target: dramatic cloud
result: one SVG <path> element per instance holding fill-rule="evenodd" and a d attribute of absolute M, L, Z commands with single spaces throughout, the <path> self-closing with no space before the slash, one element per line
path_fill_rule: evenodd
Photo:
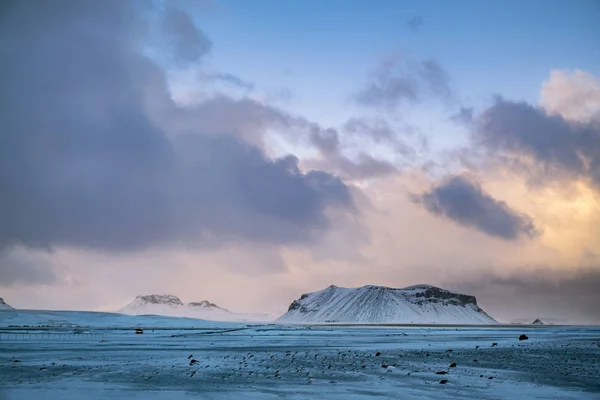
<path fill-rule="evenodd" d="M 543 110 L 524 103 L 511 102 L 500 99 L 495 104 L 480 115 L 475 123 L 473 142 L 476 147 L 485 149 L 489 155 L 497 159 L 503 159 L 513 166 L 521 169 L 539 180 L 551 181 L 565 176 L 590 179 L 596 185 L 600 185 L 600 124 L 569 122 L 559 116 L 549 116 Z"/>
<path fill-rule="evenodd" d="M 568 120 L 583 122 L 587 122 L 594 118 L 600 118 L 600 79 L 588 73 L 579 70 L 569 73 L 560 70 L 556 70 L 551 72 L 549 80 L 545 82 L 542 87 L 540 99 L 540 104 L 550 115 L 559 115 Z"/>
<path fill-rule="evenodd" d="M 429 59 L 417 62 L 413 62 L 402 55 L 397 54 L 384 60 L 371 74 L 366 84 L 355 96 L 358 103 L 366 106 L 393 111 L 403 104 L 409 104 L 421 101 L 427 97 L 445 100 L 451 98 L 452 94 L 447 73 L 437 61 Z"/>
<path fill-rule="evenodd" d="M 493 315 L 507 322 L 517 321 L 530 323 L 537 318 L 542 318 L 554 323 L 587 324 L 600 324 L 600 310 L 598 306 L 600 302 L 600 268 L 581 268 L 573 271 L 544 268 L 525 273 L 503 276 L 491 273 L 485 273 L 470 279 L 463 276 L 454 281 L 447 282 L 448 286 L 454 289 L 477 296 L 480 305 Z"/>
<path fill-rule="evenodd" d="M 524 236 L 530 238 L 537 236 L 538 232 L 530 217 L 512 210 L 506 203 L 497 200 L 485 193 L 479 184 L 461 176 L 451 176 L 442 181 L 439 185 L 435 186 L 429 191 L 420 195 L 413 196 L 414 201 L 423 205 L 426 210 L 433 214 L 442 216 L 466 227 L 473 227 L 489 235 L 508 240 L 514 240 Z"/>
<path fill-rule="evenodd" d="M 313 147 L 319 154 L 319 160 L 309 160 L 303 164 L 335 173 L 345 179 L 358 180 L 380 177 L 394 172 L 398 169 L 392 162 L 378 159 L 362 150 L 351 157 L 343 153 L 347 142 L 358 141 L 365 143 L 383 144 L 405 158 L 413 158 L 416 152 L 415 146 L 407 140 L 409 135 L 396 132 L 385 120 L 377 119 L 351 118 L 339 129 L 325 127 L 301 117 L 292 115 L 282 110 L 248 98 L 234 99 L 224 96 L 218 96 L 208 100 L 192 104 L 169 112 L 166 121 L 158 121 L 170 132 L 176 135 L 190 131 L 201 123 L 205 132 L 216 134 L 228 132 L 268 152 L 267 133 L 275 130 L 279 137 L 283 137 L 290 143 Z M 423 139 L 420 135 L 412 134 L 417 146 L 423 148 Z"/>
<path fill-rule="evenodd" d="M 208 244 L 230 239 L 241 239 L 274 243 L 305 242 L 329 228 L 328 208 L 353 208 L 349 188 L 339 179 L 322 171 L 301 172 L 294 157 L 272 160 L 256 147 L 224 131 L 221 135 L 209 134 L 211 121 L 198 118 L 176 137 L 166 136 L 164 126 L 175 124 L 178 112 L 189 114 L 171 102 L 161 69 L 142 51 L 152 44 L 144 42 L 146 26 L 138 17 L 158 10 L 131 8 L 143 4 L 109 0 L 100 2 L 66 0 L 49 3 L 44 1 L 12 2 L 4 4 L 0 24 L 0 60 L 2 65 L 0 101 L 0 192 L 2 196 L 0 211 L 0 248 L 20 244 L 33 247 L 76 246 L 115 250 L 128 250 L 166 243 L 187 242 Z M 174 53 L 185 62 L 196 61 L 209 50 L 210 44 L 183 11 L 166 9 L 164 32 L 174 37 Z M 159 104 L 164 114 L 149 116 L 148 109 Z"/>

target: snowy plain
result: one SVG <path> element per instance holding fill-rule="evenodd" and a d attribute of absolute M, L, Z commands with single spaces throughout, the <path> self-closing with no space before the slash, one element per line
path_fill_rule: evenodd
<path fill-rule="evenodd" d="M 101 313 L 9 310 L 0 312 L 0 400 L 55 399 L 302 399 L 316 398 L 333 399 L 361 398 L 402 399 L 505 399 L 528 398 L 559 399 L 600 399 L 600 327 L 562 326 L 517 326 L 511 325 L 450 327 L 444 326 L 335 326 L 256 325 L 153 316 L 129 316 Z M 518 341 L 520 334 L 526 334 L 530 340 Z M 144 334 L 135 334 L 135 328 L 144 328 Z"/>

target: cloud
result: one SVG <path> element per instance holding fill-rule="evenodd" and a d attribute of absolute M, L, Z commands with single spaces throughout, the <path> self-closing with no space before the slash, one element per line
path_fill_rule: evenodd
<path fill-rule="evenodd" d="M 540 98 L 540 104 L 549 115 L 559 115 L 567 120 L 581 122 L 588 122 L 595 118 L 600 120 L 600 79 L 584 71 L 577 70 L 570 73 L 566 71 L 556 70 L 551 71 L 549 80 L 543 83 Z"/>
<path fill-rule="evenodd" d="M 469 107 L 464 107 L 463 105 L 458 111 L 458 112 L 451 116 L 450 119 L 455 122 L 460 124 L 469 125 L 472 123 L 474 117 L 473 116 L 473 109 Z"/>
<path fill-rule="evenodd" d="M 449 98 L 452 94 L 449 84 L 449 77 L 447 73 L 438 61 L 432 59 L 428 59 L 421 62 L 419 73 L 423 82 L 428 85 L 431 92 L 437 96 L 444 99 Z"/>
<path fill-rule="evenodd" d="M 355 95 L 355 99 L 359 104 L 369 107 L 394 111 L 401 105 L 420 102 L 427 98 L 436 99 L 447 101 L 453 96 L 448 75 L 440 63 L 432 59 L 427 59 L 415 62 L 400 54 L 396 54 L 386 59 L 372 72 L 363 88 Z"/>
<path fill-rule="evenodd" d="M 318 168 L 327 170 L 337 174 L 346 181 L 365 180 L 376 178 L 380 178 L 391 175 L 398 172 L 398 167 L 388 161 L 378 159 L 364 152 L 360 152 L 357 156 L 350 158 L 338 153 L 333 153 L 325 156 L 317 160 L 309 160 L 305 163 L 314 168 Z"/>
<path fill-rule="evenodd" d="M 163 127 L 176 135 L 184 133 L 201 124 L 206 132 L 217 134 L 228 132 L 268 152 L 267 132 L 274 131 L 290 143 L 312 147 L 318 151 L 319 159 L 303 160 L 303 165 L 326 170 L 349 180 L 358 180 L 379 177 L 395 172 L 397 168 L 392 162 L 378 159 L 362 150 L 351 156 L 343 154 L 347 147 L 352 147 L 351 141 L 355 140 L 360 143 L 371 142 L 391 146 L 392 150 L 406 158 L 414 157 L 416 150 L 406 139 L 407 135 L 399 133 L 383 119 L 350 118 L 340 129 L 323 126 L 300 116 L 296 116 L 280 109 L 249 98 L 234 99 L 224 96 L 217 96 L 207 100 L 189 105 L 184 108 L 175 110 L 166 120 Z M 420 135 L 416 140 L 421 141 Z"/>
<path fill-rule="evenodd" d="M 55 271 L 55 266 L 40 254 L 29 252 L 22 248 L 14 248 L 10 250 L 5 249 L 0 252 L 0 286 L 6 287 L 15 285 L 32 284 L 36 285 L 41 284 L 51 284 L 58 281 Z"/>
<path fill-rule="evenodd" d="M 557 115 L 548 115 L 544 110 L 524 103 L 512 102 L 499 99 L 496 103 L 477 117 L 472 135 L 473 145 L 478 149 L 482 149 L 495 159 L 501 159 L 507 164 L 517 168 L 531 176 L 532 180 L 545 181 L 560 180 L 566 178 L 585 178 L 591 180 L 596 186 L 600 185 L 600 124 L 570 122 Z"/>
<path fill-rule="evenodd" d="M 423 194 L 413 196 L 413 200 L 421 205 L 432 214 L 441 216 L 467 227 L 473 227 L 489 235 L 508 240 L 515 240 L 521 237 L 534 238 L 539 234 L 531 218 L 512 209 L 506 203 L 497 200 L 484 192 L 480 184 L 462 176 L 450 176 Z"/>
<path fill-rule="evenodd" d="M 235 75 L 228 73 L 214 73 L 205 75 L 207 78 L 212 79 L 230 84 L 241 89 L 249 91 L 253 90 L 256 86 L 251 82 L 247 81 Z"/>
<path fill-rule="evenodd" d="M 147 47 L 142 11 L 132 8 L 139 3 L 108 1 L 14 2 L 5 5 L 0 26 L 0 56 L 3 61 L 0 102 L 0 190 L 2 194 L 0 248 L 16 245 L 45 248 L 75 246 L 106 250 L 137 250 L 152 246 L 184 242 L 207 246 L 225 240 L 243 240 L 270 243 L 303 243 L 313 240 L 330 227 L 327 209 L 339 207 L 352 210 L 352 197 L 348 187 L 339 179 L 322 171 L 301 172 L 293 158 L 271 160 L 258 147 L 237 137 L 235 132 L 209 133 L 217 127 L 236 128 L 223 122 L 232 116 L 226 113 L 213 117 L 199 115 L 177 135 L 166 135 L 165 127 L 178 124 L 177 115 L 199 113 L 197 109 L 184 109 L 171 102 L 162 71 L 144 52 Z M 176 37 L 174 52 L 188 63 L 205 55 L 209 48 L 189 17 L 179 10 L 167 9 L 168 32 Z M 246 102 L 243 111 L 252 113 L 269 111 Z M 150 108 L 162 109 L 162 113 L 148 113 Z"/>
<path fill-rule="evenodd" d="M 170 49 L 175 60 L 184 63 L 191 63 L 198 62 L 204 56 L 209 53 L 212 47 L 212 43 L 209 39 L 194 23 L 190 15 L 186 12 L 180 9 L 175 8 L 169 5 L 164 12 L 163 21 L 163 26 L 164 34 L 170 41 L 168 48 Z"/>
<path fill-rule="evenodd" d="M 596 267 L 584 267 L 573 270 L 557 270 L 547 267 L 523 273 L 516 273 L 502 276 L 497 273 L 487 272 L 469 276 L 455 277 L 445 283 L 451 288 L 477 296 L 479 304 L 488 312 L 504 321 L 509 322 L 522 319 L 531 323 L 536 318 L 547 318 L 558 323 L 577 324 L 600 324 L 600 310 L 598 306 L 600 302 L 600 269 Z"/>
<path fill-rule="evenodd" d="M 420 31 L 421 28 L 424 23 L 423 17 L 417 16 L 412 18 L 407 22 L 407 25 L 408 29 L 415 33 Z"/>

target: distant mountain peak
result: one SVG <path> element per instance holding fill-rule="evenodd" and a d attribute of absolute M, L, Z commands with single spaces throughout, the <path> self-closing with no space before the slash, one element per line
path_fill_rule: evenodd
<path fill-rule="evenodd" d="M 188 303 L 188 307 L 198 308 L 205 309 L 215 309 L 229 312 L 230 311 L 226 309 L 219 306 L 214 303 L 210 302 L 206 300 L 203 300 L 199 302 L 192 302 Z"/>
<path fill-rule="evenodd" d="M 128 315 L 157 315 L 192 318 L 207 320 L 222 321 L 238 321 L 242 322 L 257 321 L 271 321 L 275 318 L 268 314 L 249 314 L 232 312 L 209 301 L 205 300 L 184 304 L 177 296 L 165 294 L 162 295 L 157 294 L 143 295 L 138 296 L 130 303 L 117 312 Z"/>
<path fill-rule="evenodd" d="M 1 297 L 0 299 L 0 310 L 10 310 L 14 308 L 12 307 L 5 302 Z"/>
<path fill-rule="evenodd" d="M 179 306 L 183 306 L 182 302 L 177 296 L 166 294 L 152 294 L 150 295 L 145 295 L 137 296 L 135 300 L 149 304 L 161 304 Z"/>
<path fill-rule="evenodd" d="M 474 324 L 496 323 L 496 321 L 479 308 L 475 297 L 424 284 L 420 284 L 402 288 L 392 288 L 383 286 L 369 285 L 357 288 L 345 288 L 332 285 L 318 292 L 303 294 L 299 299 L 292 302 L 286 314 L 279 318 L 279 322 L 320 323 L 409 323 Z"/>

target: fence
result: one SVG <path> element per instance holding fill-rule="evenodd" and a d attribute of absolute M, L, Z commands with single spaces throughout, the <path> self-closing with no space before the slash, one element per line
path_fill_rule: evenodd
<path fill-rule="evenodd" d="M 86 332 L 82 333 L 64 332 L 2 332 L 0 335 L 0 341 L 12 341 L 35 340 L 41 341 L 60 340 L 100 340 L 109 336 L 104 332 Z"/>

